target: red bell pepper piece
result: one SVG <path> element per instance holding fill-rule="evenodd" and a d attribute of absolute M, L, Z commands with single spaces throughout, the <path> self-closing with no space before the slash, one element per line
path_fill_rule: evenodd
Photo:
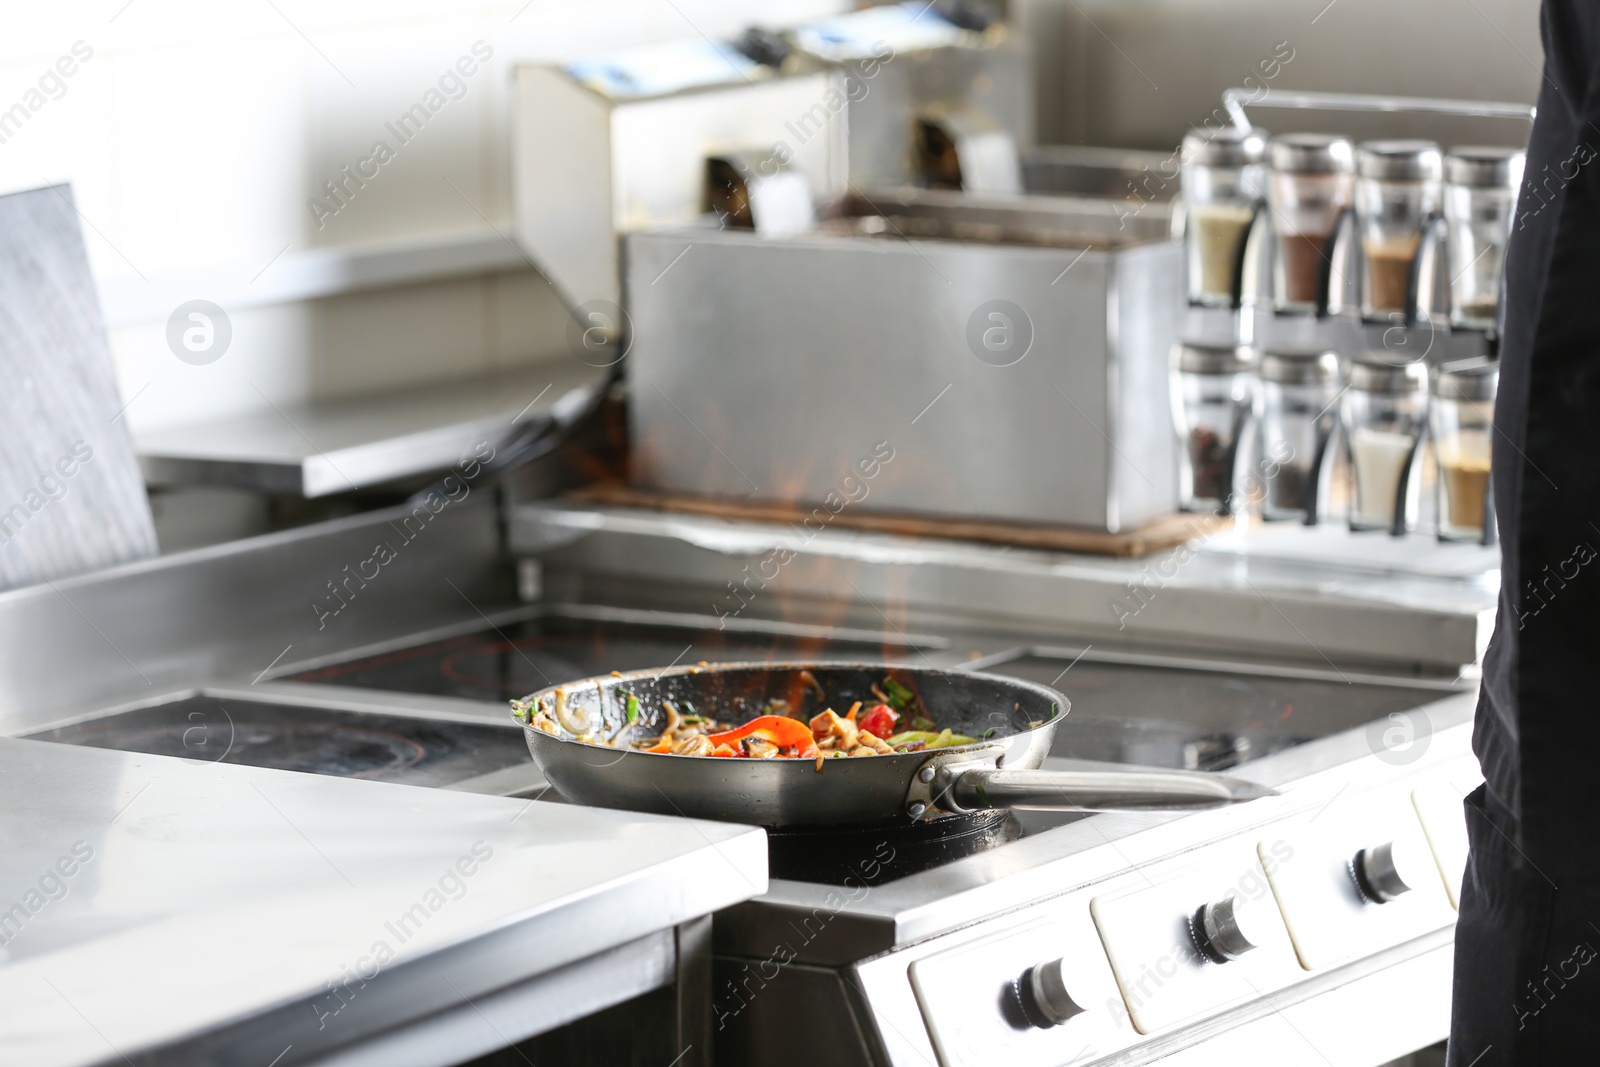
<path fill-rule="evenodd" d="M 782 749 L 797 749 L 801 757 L 816 756 L 815 740 L 809 727 L 804 723 L 786 716 L 772 715 L 762 715 L 735 729 L 708 735 L 713 744 L 734 746 L 745 737 L 759 735 Z"/>

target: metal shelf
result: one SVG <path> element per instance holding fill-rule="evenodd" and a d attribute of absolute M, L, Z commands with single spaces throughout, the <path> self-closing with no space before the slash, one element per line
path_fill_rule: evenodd
<path fill-rule="evenodd" d="M 280 407 L 256 415 L 162 429 L 134 435 L 146 482 L 152 486 L 224 486 L 313 498 L 445 470 L 483 441 L 498 448 L 520 423 L 542 416 L 569 390 L 605 373 L 569 359 L 503 373 L 431 384 L 362 397 Z"/>

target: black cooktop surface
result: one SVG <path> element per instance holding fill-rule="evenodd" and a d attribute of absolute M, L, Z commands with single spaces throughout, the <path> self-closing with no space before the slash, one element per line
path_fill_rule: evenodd
<path fill-rule="evenodd" d="M 288 680 L 506 702 L 555 684 L 606 673 L 693 663 L 831 658 L 898 659 L 907 655 L 904 647 L 701 629 L 650 626 L 560 617 L 543 616 L 298 673 Z"/>
<path fill-rule="evenodd" d="M 508 720 L 505 726 L 327 709 L 199 695 L 32 734 L 32 739 L 184 758 L 197 761 L 238 764 L 425 786 L 445 785 L 530 760 L 522 730 Z"/>
<path fill-rule="evenodd" d="M 1311 740 L 1379 720 L 1444 696 L 1449 690 L 1355 680 L 1332 671 L 1288 677 L 1246 670 L 1219 670 L 1101 661 L 1029 653 L 987 668 L 990 672 L 1018 677 L 1052 686 L 1067 695 L 1071 710 L 1056 731 L 1051 756 L 1193 770 L 1221 771 Z"/>

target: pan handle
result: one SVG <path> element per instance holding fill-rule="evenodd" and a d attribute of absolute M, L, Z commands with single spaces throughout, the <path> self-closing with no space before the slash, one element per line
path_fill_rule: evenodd
<path fill-rule="evenodd" d="M 1137 768 L 1110 770 L 1007 770 L 951 767 L 947 774 L 948 786 L 939 798 L 941 808 L 961 812 L 990 808 L 1007 808 L 1062 811 L 1190 811 L 1208 809 L 1275 795 L 1275 790 L 1240 779 L 1206 773 Z"/>

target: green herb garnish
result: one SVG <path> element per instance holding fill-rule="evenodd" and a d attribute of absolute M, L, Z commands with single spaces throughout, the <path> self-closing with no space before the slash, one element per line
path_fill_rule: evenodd
<path fill-rule="evenodd" d="M 628 725 L 634 724 L 640 716 L 641 704 L 635 695 L 627 691 L 622 691 L 625 698 L 625 720 Z"/>

